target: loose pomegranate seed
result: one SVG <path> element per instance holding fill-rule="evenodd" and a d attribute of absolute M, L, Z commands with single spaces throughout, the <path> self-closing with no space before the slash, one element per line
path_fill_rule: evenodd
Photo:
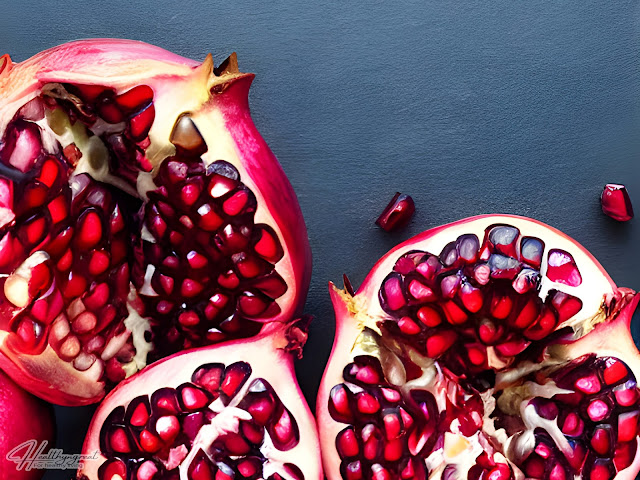
<path fill-rule="evenodd" d="M 401 228 L 407 224 L 415 211 L 415 205 L 411 196 L 397 192 L 375 222 L 379 227 L 386 231 L 390 231 Z"/>
<path fill-rule="evenodd" d="M 601 197 L 601 202 L 602 210 L 605 214 L 614 219 L 623 222 L 632 219 L 634 215 L 630 198 L 625 186 L 618 184 L 607 184 L 604 188 Z"/>

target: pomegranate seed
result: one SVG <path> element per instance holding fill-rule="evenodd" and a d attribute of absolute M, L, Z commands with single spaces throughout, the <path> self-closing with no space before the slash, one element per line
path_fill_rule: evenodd
<path fill-rule="evenodd" d="M 153 480 L 158 472 L 158 468 L 153 461 L 147 460 L 141 464 L 136 473 L 136 480 Z"/>
<path fill-rule="evenodd" d="M 416 270 L 426 279 L 429 280 L 433 279 L 436 274 L 440 271 L 442 267 L 438 258 L 434 256 L 428 256 L 425 260 L 421 262 L 416 266 Z"/>
<path fill-rule="evenodd" d="M 227 215 L 231 216 L 235 216 L 241 213 L 246 206 L 249 201 L 249 195 L 247 191 L 243 190 L 240 190 L 235 193 L 223 203 L 223 210 Z"/>
<path fill-rule="evenodd" d="M 520 233 L 518 229 L 514 227 L 506 225 L 501 225 L 492 228 L 488 234 L 488 239 L 494 247 L 496 252 L 498 252 L 510 257 L 516 257 L 516 244 Z"/>
<path fill-rule="evenodd" d="M 538 316 L 539 312 L 539 308 L 536 299 L 532 298 L 524 305 L 516 317 L 513 323 L 514 326 L 519 329 L 526 329 L 535 321 Z"/>
<path fill-rule="evenodd" d="M 178 318 L 178 322 L 182 325 L 186 327 L 191 327 L 196 325 L 201 321 L 197 313 L 190 311 L 180 313 Z"/>
<path fill-rule="evenodd" d="M 453 325 L 460 325 L 466 322 L 468 318 L 468 316 L 465 311 L 460 308 L 457 304 L 452 301 L 447 301 L 441 305 L 444 312 L 449 323 Z"/>
<path fill-rule="evenodd" d="M 210 400 L 206 393 L 198 388 L 186 384 L 180 387 L 179 388 L 180 397 L 183 405 L 185 409 L 190 410 L 198 410 L 203 408 L 207 406 L 210 402 Z"/>
<path fill-rule="evenodd" d="M 112 428 L 108 436 L 111 450 L 117 453 L 131 453 L 131 444 L 129 440 L 128 436 L 124 427 L 112 427 Z"/>
<path fill-rule="evenodd" d="M 357 380 L 361 382 L 369 385 L 373 385 L 377 384 L 381 382 L 381 378 L 380 374 L 378 370 L 369 365 L 368 365 L 358 368 L 357 372 L 355 376 Z"/>
<path fill-rule="evenodd" d="M 345 475 L 346 480 L 363 480 L 363 473 L 361 463 L 359 460 L 346 464 L 345 472 L 344 477 Z"/>
<path fill-rule="evenodd" d="M 615 471 L 612 464 L 608 460 L 600 459 L 596 459 L 594 464 L 589 474 L 589 480 L 612 480 L 615 476 Z"/>
<path fill-rule="evenodd" d="M 279 450 L 288 450 L 294 447 L 298 442 L 298 436 L 299 434 L 295 420 L 291 416 L 288 410 L 284 408 L 280 417 L 276 423 L 271 426 L 270 425 L 268 430 L 274 444 Z"/>
<path fill-rule="evenodd" d="M 190 251 L 187 255 L 187 259 L 189 263 L 192 268 L 197 269 L 203 268 L 208 265 L 208 261 L 205 256 L 195 251 Z"/>
<path fill-rule="evenodd" d="M 147 422 L 150 416 L 149 406 L 145 403 L 146 397 L 139 397 L 141 399 L 137 405 L 135 405 L 134 401 L 130 402 L 129 408 L 134 407 L 129 415 L 129 423 L 134 426 L 140 427 L 146 425 Z"/>
<path fill-rule="evenodd" d="M 142 449 L 146 452 L 153 453 L 157 452 L 162 447 L 162 443 L 159 437 L 155 435 L 149 431 L 145 429 L 140 434 L 140 445 Z"/>
<path fill-rule="evenodd" d="M 637 440 L 635 439 L 630 442 L 618 444 L 615 450 L 613 457 L 615 468 L 619 471 L 629 467 L 633 462 L 635 458 L 637 450 Z"/>
<path fill-rule="evenodd" d="M 255 422 L 262 426 L 266 425 L 270 421 L 275 409 L 275 405 L 271 397 L 264 397 L 263 398 L 259 398 L 250 404 L 247 410 L 252 416 Z"/>
<path fill-rule="evenodd" d="M 243 278 L 248 279 L 255 278 L 260 275 L 263 274 L 268 267 L 261 261 L 258 258 L 250 256 L 244 253 L 240 253 L 232 256 L 232 261 L 234 262 L 238 272 Z"/>
<path fill-rule="evenodd" d="M 192 382 L 197 385 L 202 387 L 217 398 L 219 386 L 220 387 L 224 372 L 224 365 L 220 363 L 213 363 L 211 364 L 207 364 L 200 367 L 192 374 Z"/>
<path fill-rule="evenodd" d="M 491 273 L 491 278 L 513 280 L 521 269 L 522 267 L 519 261 L 514 258 L 509 257 L 498 254 L 492 254 L 489 258 L 487 264 L 489 266 Z"/>
<path fill-rule="evenodd" d="M 395 311 L 399 310 L 406 305 L 406 301 L 404 297 L 401 281 L 399 276 L 390 276 L 384 283 L 383 288 L 384 296 L 387 305 L 390 310 Z"/>
<path fill-rule="evenodd" d="M 47 233 L 46 231 L 47 223 L 43 217 L 34 217 L 31 219 L 26 221 L 20 229 L 18 235 L 25 240 L 23 241 L 31 246 L 38 245 L 44 239 Z"/>
<path fill-rule="evenodd" d="M 82 346 L 78 338 L 73 335 L 68 335 L 60 346 L 58 354 L 62 360 L 70 361 L 77 357 L 80 352 Z"/>
<path fill-rule="evenodd" d="M 603 213 L 616 220 L 623 222 L 632 219 L 634 215 L 631 201 L 625 186 L 618 184 L 607 184 L 604 188 L 601 197 L 601 204 Z"/>
<path fill-rule="evenodd" d="M 383 395 L 386 400 L 392 403 L 396 403 L 400 401 L 401 400 L 401 396 L 399 392 L 390 388 L 381 388 L 381 391 Z"/>
<path fill-rule="evenodd" d="M 632 411 L 630 412 L 623 413 L 618 416 L 618 442 L 631 442 L 638 434 L 638 418 L 640 415 L 640 411 Z"/>
<path fill-rule="evenodd" d="M 336 438 L 336 447 L 341 459 L 348 457 L 356 457 L 360 451 L 357 439 L 353 429 L 353 427 L 348 427 L 338 434 Z"/>
<path fill-rule="evenodd" d="M 480 339 L 484 344 L 489 345 L 493 344 L 501 338 L 504 330 L 501 326 L 497 327 L 493 322 L 487 319 L 483 319 L 478 327 L 478 335 Z"/>
<path fill-rule="evenodd" d="M 433 290 L 420 282 L 416 280 L 411 280 L 408 289 L 411 296 L 415 299 L 422 302 L 427 302 L 436 300 L 437 297 Z"/>
<path fill-rule="evenodd" d="M 562 432 L 566 435 L 576 437 L 581 436 L 583 432 L 584 428 L 584 423 L 580 417 L 575 413 L 571 412 L 566 417 L 562 427 Z"/>
<path fill-rule="evenodd" d="M 496 319 L 506 319 L 509 315 L 513 306 L 513 302 L 511 298 L 507 296 L 498 296 L 493 297 L 491 302 L 490 311 L 492 316 Z"/>
<path fill-rule="evenodd" d="M 221 385 L 220 389 L 227 399 L 233 398 L 239 391 L 245 383 L 251 374 L 252 370 L 249 364 L 245 362 L 236 362 L 226 368 L 223 381 Z"/>
<path fill-rule="evenodd" d="M 43 163 L 38 180 L 45 185 L 50 188 L 53 186 L 57 179 L 59 174 L 59 170 L 58 161 L 55 157 L 51 157 Z"/>
<path fill-rule="evenodd" d="M 480 289 L 473 287 L 470 283 L 465 282 L 462 286 L 459 292 L 459 296 L 464 306 L 468 311 L 472 313 L 476 313 L 482 308 L 483 304 L 483 298 L 482 293 Z"/>
<path fill-rule="evenodd" d="M 481 285 L 485 285 L 489 282 L 490 278 L 491 270 L 489 266 L 485 264 L 478 264 L 474 269 L 474 279 Z"/>
<path fill-rule="evenodd" d="M 129 120 L 129 131 L 133 140 L 137 142 L 143 140 L 147 135 L 152 125 L 155 118 L 155 109 L 152 103 L 147 108 Z"/>
<path fill-rule="evenodd" d="M 102 238 L 103 233 L 102 228 L 102 222 L 95 210 L 88 210 L 87 212 L 81 215 L 78 221 L 78 232 L 75 237 L 77 246 L 82 250 L 87 250 L 92 248 L 97 245 Z"/>
<path fill-rule="evenodd" d="M 395 439 L 390 441 L 385 445 L 384 450 L 384 454 L 383 452 L 384 459 L 390 462 L 394 462 L 398 460 L 402 457 L 403 453 L 403 442 L 399 439 Z"/>
<path fill-rule="evenodd" d="M 156 422 L 156 431 L 160 437 L 164 442 L 169 443 L 173 441 L 180 431 L 180 424 L 177 418 L 173 415 L 169 415 L 160 417 Z"/>
<path fill-rule="evenodd" d="M 551 304 L 552 303 L 558 313 L 559 323 L 561 323 L 571 318 L 581 310 L 582 306 L 582 301 L 578 298 L 572 296 L 563 292 L 556 291 L 553 296 Z"/>
<path fill-rule="evenodd" d="M 162 388 L 152 393 L 151 400 L 152 412 L 155 414 L 177 414 L 179 411 L 175 391 L 171 388 Z"/>
<path fill-rule="evenodd" d="M 624 363 L 618 360 L 611 359 L 607 361 L 607 366 L 604 371 L 604 380 L 607 385 L 612 385 L 617 383 L 626 378 L 628 374 L 628 370 Z"/>
<path fill-rule="evenodd" d="M 195 280 L 187 278 L 183 282 L 181 288 L 181 296 L 188 298 L 192 298 L 198 295 L 203 291 L 204 287 L 203 285 Z"/>
<path fill-rule="evenodd" d="M 426 339 L 426 353 L 429 358 L 437 358 L 444 353 L 454 344 L 457 339 L 457 333 L 451 330 L 446 330 L 435 334 Z"/>
<path fill-rule="evenodd" d="M 379 227 L 388 232 L 403 227 L 408 223 L 415 211 L 415 205 L 411 196 L 397 192 L 375 222 Z"/>
<path fill-rule="evenodd" d="M 634 405 L 639 398 L 638 391 L 634 384 L 630 386 L 631 385 L 624 384 L 614 390 L 614 394 L 616 401 L 620 406 L 627 407 Z"/>
<path fill-rule="evenodd" d="M 524 469 L 528 477 L 538 478 L 542 478 L 544 476 L 545 468 L 545 464 L 544 460 L 537 456 L 532 456 L 525 462 Z"/>
<path fill-rule="evenodd" d="M 238 182 L 232 179 L 217 174 L 213 174 L 210 178 L 209 187 L 209 193 L 212 198 L 219 198 L 234 190 L 238 186 Z"/>
<path fill-rule="evenodd" d="M 419 334 L 421 330 L 418 324 L 417 324 L 409 317 L 404 316 L 398 322 L 398 326 L 401 332 L 407 335 L 414 335 Z"/>
<path fill-rule="evenodd" d="M 557 325 L 557 319 L 551 310 L 548 309 L 543 311 L 535 322 L 523 332 L 524 336 L 530 340 L 541 340 L 548 336 L 552 332 L 553 332 Z"/>
<path fill-rule="evenodd" d="M 329 407 L 331 415 L 336 421 L 340 421 L 344 423 L 350 423 L 353 418 L 349 398 L 350 400 L 351 395 L 344 384 L 338 384 L 333 387 L 330 392 L 330 396 Z"/>
<path fill-rule="evenodd" d="M 601 456 L 606 456 L 609 454 L 612 444 L 613 436 L 612 427 L 609 425 L 597 425 L 594 430 L 591 440 L 591 445 L 595 452 L 596 452 Z"/>
<path fill-rule="evenodd" d="M 445 277 L 441 281 L 441 292 L 443 297 L 449 299 L 454 298 L 459 289 L 461 284 L 461 280 L 459 276 L 455 275 L 450 275 Z"/>
<path fill-rule="evenodd" d="M 433 327 L 437 326 L 442 323 L 442 318 L 440 314 L 436 310 L 432 308 L 427 306 L 423 306 L 418 310 L 417 315 L 418 319 L 424 324 L 428 327 Z"/>
<path fill-rule="evenodd" d="M 566 471 L 562 465 L 558 463 L 551 469 L 551 470 L 549 474 L 549 480 L 568 480 L 568 475 Z M 509 477 L 504 477 L 507 478 Z"/>
<path fill-rule="evenodd" d="M 591 402 L 587 408 L 587 413 L 592 421 L 597 422 L 603 420 L 609 416 L 610 410 L 609 406 L 605 402 L 598 399 Z"/>
<path fill-rule="evenodd" d="M 490 470 L 485 480 L 509 480 L 512 478 L 510 469 L 508 465 L 502 464 L 497 464 L 494 468 Z"/>
<path fill-rule="evenodd" d="M 149 86 L 143 85 L 139 85 L 115 97 L 115 101 L 122 110 L 127 113 L 131 113 L 139 110 L 150 104 L 152 102 L 154 95 L 153 91 Z"/>
<path fill-rule="evenodd" d="M 257 225 L 258 233 L 259 237 L 254 247 L 255 252 L 260 256 L 271 263 L 275 263 L 281 259 L 284 254 L 276 235 L 275 231 L 266 225 Z"/>
<path fill-rule="evenodd" d="M 478 347 L 469 347 L 467 351 L 467 355 L 471 364 L 478 366 L 484 365 L 487 359 L 486 355 L 486 351 L 482 347 L 476 346 Z"/>
<path fill-rule="evenodd" d="M 83 334 L 88 333 L 94 329 L 97 324 L 97 318 L 92 312 L 86 311 L 79 315 L 73 320 L 71 325 L 73 331 L 79 334 Z"/>
<path fill-rule="evenodd" d="M 389 413 L 384 415 L 383 420 L 385 431 L 385 435 L 388 441 L 399 437 L 402 431 L 402 425 L 401 420 L 398 414 L 394 412 L 395 413 Z"/>
<path fill-rule="evenodd" d="M 548 266 L 546 276 L 552 281 L 575 287 L 579 286 L 582 282 L 582 278 L 571 254 L 563 250 L 557 249 L 552 249 L 548 255 Z"/>
<path fill-rule="evenodd" d="M 287 284 L 277 272 L 274 271 L 254 281 L 253 286 L 269 297 L 275 299 L 283 295 L 288 289 Z"/>
<path fill-rule="evenodd" d="M 125 479 L 127 471 L 124 463 L 120 459 L 114 458 L 110 458 L 103 463 L 100 467 L 99 472 L 99 478 L 103 480 L 108 480 Z"/>
<path fill-rule="evenodd" d="M 601 389 L 601 385 L 598 377 L 594 374 L 593 374 L 586 377 L 580 378 L 575 381 L 574 384 L 577 389 L 589 395 L 598 393 Z"/>
<path fill-rule="evenodd" d="M 373 414 L 380 410 L 380 405 L 378 401 L 375 397 L 370 394 L 365 392 L 360 392 L 356 397 L 357 405 L 358 409 L 361 413 L 368 414 Z"/>
<path fill-rule="evenodd" d="M 376 426 L 372 424 L 368 424 L 363 427 L 361 432 L 361 436 L 363 443 L 363 451 L 365 459 L 370 461 L 378 457 L 381 444 L 381 437 L 379 432 Z"/>

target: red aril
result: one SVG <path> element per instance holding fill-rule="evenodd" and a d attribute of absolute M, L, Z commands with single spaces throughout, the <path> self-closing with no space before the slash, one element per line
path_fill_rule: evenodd
<path fill-rule="evenodd" d="M 634 215 L 631 201 L 625 186 L 618 184 L 606 184 L 601 195 L 601 205 L 604 213 L 614 219 L 623 222 L 632 219 Z"/>
<path fill-rule="evenodd" d="M 337 320 L 335 342 L 318 394 L 317 416 L 327 478 L 460 479 L 634 479 L 639 470 L 640 394 L 636 381 L 640 372 L 640 356 L 630 335 L 629 324 L 640 297 L 629 289 L 617 287 L 597 261 L 581 246 L 555 229 L 526 218 L 500 215 L 475 217 L 424 232 L 394 248 L 378 261 L 359 289 L 330 287 Z"/>
<path fill-rule="evenodd" d="M 291 324 L 273 323 L 268 325 L 259 336 L 249 339 L 240 339 L 178 353 L 156 363 L 121 383 L 103 401 L 94 416 L 83 446 L 83 454 L 99 454 L 86 462 L 78 472 L 78 478 L 83 480 L 160 479 L 178 479 L 186 480 L 217 479 L 320 480 L 322 476 L 319 445 L 315 423 L 296 381 L 293 369 L 293 357 L 300 354 L 307 335 L 308 321 L 304 319 Z"/>
<path fill-rule="evenodd" d="M 247 98 L 253 75 L 239 72 L 234 54 L 216 68 L 210 55 L 201 64 L 143 43 L 123 40 L 87 40 L 62 45 L 17 64 L 2 56 L 0 81 L 0 364 L 22 387 L 56 404 L 76 405 L 97 402 L 108 388 L 156 359 L 180 350 L 258 334 L 266 322 L 286 322 L 300 314 L 310 279 L 310 252 L 304 223 L 293 191 L 279 164 L 251 121 Z"/>

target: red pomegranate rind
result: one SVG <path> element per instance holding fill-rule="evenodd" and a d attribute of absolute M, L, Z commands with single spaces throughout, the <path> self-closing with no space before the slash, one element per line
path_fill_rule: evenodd
<path fill-rule="evenodd" d="M 208 478 L 225 478 L 322 479 L 315 424 L 293 376 L 293 353 L 287 350 L 289 325 L 270 324 L 259 337 L 224 342 L 218 345 L 180 353 L 162 360 L 123 382 L 106 397 L 94 417 L 83 447 L 84 452 L 99 450 L 99 458 L 85 463 L 78 473 L 78 478 L 104 480 L 116 474 L 123 478 L 136 477 L 145 464 L 145 472 L 155 470 L 156 478 L 177 478 L 182 474 L 191 479 Z"/>
<path fill-rule="evenodd" d="M 144 43 L 113 40 L 92 40 L 71 43 L 48 51 L 15 65 L 6 60 L 0 80 L 0 251 L 4 301 L 0 362 L 25 388 L 58 404 L 94 403 L 111 386 L 152 360 L 185 348 L 256 335 L 267 321 L 287 322 L 301 310 L 310 277 L 308 241 L 295 196 L 278 163 L 252 124 L 246 99 L 252 75 L 240 73 L 234 56 L 214 70 L 210 55 L 201 65 Z"/>
<path fill-rule="evenodd" d="M 415 205 L 411 196 L 397 192 L 389 203 L 377 219 L 375 223 L 381 228 L 386 231 L 392 231 L 401 228 L 407 224 L 410 220 L 415 211 Z"/>
<path fill-rule="evenodd" d="M 601 205 L 604 213 L 615 220 L 623 222 L 631 220 L 634 216 L 632 204 L 627 190 L 624 185 L 616 184 L 607 184 L 604 188 L 601 197 Z"/>
<path fill-rule="evenodd" d="M 55 426 L 52 407 L 23 390 L 4 373 L 0 371 L 0 425 L 0 471 L 3 477 L 18 480 L 36 480 L 42 478 L 45 472 L 40 469 L 26 470 L 23 460 L 28 447 L 22 446 L 25 442 L 37 442 L 37 449 L 43 442 L 47 443 L 45 454 L 54 446 Z"/>
<path fill-rule="evenodd" d="M 640 372 L 640 357 L 630 336 L 629 323 L 640 298 L 630 290 L 616 287 L 592 256 L 581 247 L 552 228 L 521 217 L 489 216 L 469 219 L 429 231 L 398 246 L 379 261 L 356 294 L 331 288 L 337 321 L 336 339 L 319 392 L 317 410 L 327 478 L 464 478 L 478 480 L 485 478 L 634 478 L 640 467 L 638 448 L 640 393 L 635 381 Z M 397 465 L 413 467 L 404 473 Z"/>

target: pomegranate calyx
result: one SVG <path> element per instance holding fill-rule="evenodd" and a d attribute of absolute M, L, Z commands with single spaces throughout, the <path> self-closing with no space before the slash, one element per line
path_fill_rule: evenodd
<path fill-rule="evenodd" d="M 638 293 L 631 289 L 624 287 L 617 288 L 611 293 L 605 294 L 600 309 L 590 318 L 584 319 L 577 323 L 571 325 L 574 332 L 575 339 L 580 338 L 590 333 L 601 324 L 606 324 L 615 321 L 623 311 L 630 309 L 631 311 L 635 310 L 635 306 L 631 305 L 640 301 L 638 297 Z M 631 321 L 632 315 L 625 316 L 627 322 Z"/>

